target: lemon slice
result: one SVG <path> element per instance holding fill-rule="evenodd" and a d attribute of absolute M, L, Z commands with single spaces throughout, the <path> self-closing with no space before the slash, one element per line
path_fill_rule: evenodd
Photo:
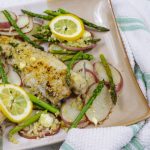
<path fill-rule="evenodd" d="M 60 15 L 56 17 L 53 19 L 52 20 L 49 25 L 52 33 L 56 36 L 56 38 L 63 40 L 72 41 L 79 39 L 83 35 L 84 31 L 84 27 L 83 23 L 77 16 L 70 14 L 66 14 L 64 15 Z"/>
<path fill-rule="evenodd" d="M 4 115 L 10 120 L 17 123 L 22 121 L 23 120 L 29 115 L 32 110 L 32 104 L 28 96 L 24 90 L 19 87 L 15 85 L 9 84 L 0 84 L 0 108 Z"/>

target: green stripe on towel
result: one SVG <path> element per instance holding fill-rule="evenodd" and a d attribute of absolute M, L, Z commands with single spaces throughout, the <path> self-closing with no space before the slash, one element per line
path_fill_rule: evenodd
<path fill-rule="evenodd" d="M 129 31 L 142 30 L 149 32 L 148 28 L 142 25 L 129 25 L 127 26 L 121 25 L 119 26 L 122 31 Z"/>
<path fill-rule="evenodd" d="M 125 24 L 123 23 L 140 23 L 144 25 L 144 21 L 141 20 L 136 18 L 132 18 L 122 17 L 118 17 L 117 16 L 116 21 L 121 24 L 121 23 Z"/>
<path fill-rule="evenodd" d="M 130 144 L 131 143 L 128 144 L 124 147 L 120 150 L 132 150 L 132 148 Z"/>
<path fill-rule="evenodd" d="M 61 146 L 60 150 L 74 150 L 68 143 L 64 142 Z"/>
<path fill-rule="evenodd" d="M 135 136 L 131 141 L 132 145 L 137 149 L 135 150 L 144 150 L 144 148 L 137 138 Z"/>
<path fill-rule="evenodd" d="M 129 142 L 131 143 L 128 143 L 124 148 L 123 146 L 122 150 L 144 150 L 144 148 L 137 138 L 138 137 L 136 137 L 132 138 L 133 139 Z"/>
<path fill-rule="evenodd" d="M 150 73 L 145 73 L 144 76 L 146 87 L 148 89 L 150 89 Z"/>

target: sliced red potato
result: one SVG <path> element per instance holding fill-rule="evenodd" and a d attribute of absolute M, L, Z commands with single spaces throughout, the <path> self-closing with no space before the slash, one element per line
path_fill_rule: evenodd
<path fill-rule="evenodd" d="M 0 12 L 0 31 L 4 29 L 6 29 L 10 28 L 11 25 L 10 24 L 8 20 L 5 16 L 1 10 Z M 17 20 L 17 17 L 15 13 L 11 12 L 10 13 L 10 14 L 14 20 Z"/>
<path fill-rule="evenodd" d="M 34 26 L 32 18 L 30 16 L 29 20 L 29 24 L 23 28 L 21 29 L 23 33 L 28 33 L 32 31 Z M 2 35 L 13 36 L 19 35 L 18 34 L 17 32 L 13 30 L 9 30 L 8 32 L 0 31 L 1 36 Z"/>
<path fill-rule="evenodd" d="M 93 71 L 93 66 L 90 61 L 86 60 L 82 60 L 78 62 L 73 66 L 73 71 L 79 74 L 85 79 L 87 83 L 87 87 L 90 87 L 88 86 L 98 81 L 96 76 Z"/>
<path fill-rule="evenodd" d="M 81 75 L 86 81 L 87 85 L 87 88 L 92 84 L 97 82 L 97 79 L 94 73 L 87 69 L 83 70 L 85 69 L 82 69 L 77 72 L 77 73 Z"/>
<path fill-rule="evenodd" d="M 83 128 L 87 127 L 90 123 L 90 121 L 86 120 L 88 121 L 83 122 L 78 125 L 78 128 Z"/>
<path fill-rule="evenodd" d="M 19 135 L 25 138 L 30 139 L 42 138 L 46 136 L 50 136 L 56 134 L 58 131 L 59 133 L 60 127 L 60 123 L 56 117 L 50 113 L 48 113 L 53 119 L 52 125 L 50 127 L 46 127 L 41 124 L 39 120 L 40 120 L 40 119 L 36 122 L 25 128 L 20 131 L 19 130 Z"/>
<path fill-rule="evenodd" d="M 85 68 L 92 71 L 93 73 L 93 66 L 91 62 L 87 60 L 81 60 L 76 63 L 75 64 L 73 67 L 73 71 L 77 72 L 82 69 Z"/>
<path fill-rule="evenodd" d="M 30 21 L 28 16 L 26 15 L 19 15 L 18 18 L 17 23 L 18 27 L 22 29 L 23 28 L 24 28 L 28 25 Z"/>
<path fill-rule="evenodd" d="M 9 22 L 4 22 L 0 23 L 0 31 L 5 31 L 3 32 L 8 31 L 9 31 L 9 29 L 11 26 Z"/>
<path fill-rule="evenodd" d="M 99 80 L 105 80 L 108 85 L 109 81 L 109 80 L 104 67 L 103 66 L 100 62 L 96 62 L 92 65 L 94 66 L 94 71 L 96 75 Z M 123 85 L 123 79 L 120 72 L 114 67 L 111 65 L 109 65 L 111 70 L 114 82 L 116 86 L 116 92 L 119 92 L 121 89 Z"/>
<path fill-rule="evenodd" d="M 110 94 L 109 93 L 108 88 L 105 86 L 104 86 L 101 92 L 96 98 L 93 102 L 90 108 L 87 110 L 86 115 L 89 121 L 96 125 L 102 121 L 106 119 L 110 112 L 113 105 Z M 87 94 L 85 101 L 86 104 L 91 96 L 92 96 L 93 92 L 97 86 L 97 82 L 96 84 L 93 84 L 90 88 Z"/>
<path fill-rule="evenodd" d="M 61 110 L 61 117 L 64 122 L 69 125 L 74 121 L 80 112 L 83 106 L 83 103 L 81 98 L 79 97 L 75 98 L 71 98 L 67 99 L 65 103 L 62 105 Z M 81 123 L 85 122 L 87 120 L 85 116 L 84 116 L 80 122 Z"/>
<path fill-rule="evenodd" d="M 90 123 L 91 122 L 87 119 L 86 121 L 82 122 L 79 123 L 77 127 L 78 128 L 83 128 L 87 127 Z M 67 123 L 65 121 L 63 127 L 69 128 L 71 125 L 71 123 Z"/>
<path fill-rule="evenodd" d="M 31 17 L 29 17 L 29 24 L 24 28 L 22 28 L 22 32 L 24 33 L 28 33 L 32 31 L 34 26 L 33 21 Z"/>
<path fill-rule="evenodd" d="M 12 66 L 9 65 L 9 70 L 7 75 L 8 79 L 8 83 L 9 81 L 12 85 L 13 84 L 20 86 L 22 85 L 22 81 L 18 73 L 14 71 Z"/>

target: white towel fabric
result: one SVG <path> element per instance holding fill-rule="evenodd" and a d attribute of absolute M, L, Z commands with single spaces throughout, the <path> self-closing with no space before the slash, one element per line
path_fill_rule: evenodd
<path fill-rule="evenodd" d="M 135 73 L 139 84 L 145 96 L 150 100 L 150 41 L 150 0 L 112 0 L 113 6 L 122 37 L 127 50 L 128 55 L 133 69 L 135 69 Z M 138 149 L 139 150 L 150 150 L 150 120 L 145 121 L 147 122 L 142 122 L 131 126 L 125 127 L 115 127 L 92 129 L 72 129 L 68 134 L 66 140 L 61 147 L 60 150 L 120 150 L 118 149 L 134 150 Z M 14 5 L 18 5 L 24 3 L 29 3 L 34 2 L 39 0 L 0 0 L 0 7 L 3 8 Z"/>

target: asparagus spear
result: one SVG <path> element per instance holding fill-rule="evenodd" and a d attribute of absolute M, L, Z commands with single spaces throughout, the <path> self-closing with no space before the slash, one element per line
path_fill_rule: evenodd
<path fill-rule="evenodd" d="M 70 128 L 71 129 L 72 128 L 76 128 L 80 121 L 83 117 L 84 115 L 90 107 L 95 99 L 99 94 L 104 86 L 104 81 L 100 81 L 98 85 L 95 90 L 94 90 L 92 95 L 89 99 L 88 101 L 84 106 L 81 111 L 72 124 Z"/>
<path fill-rule="evenodd" d="M 80 58 L 83 53 L 84 52 L 79 51 L 81 52 L 76 53 L 73 57 L 71 61 L 69 62 L 67 66 L 67 70 L 66 81 L 69 86 L 70 84 L 70 79 L 71 73 L 71 69 L 74 63 Z"/>
<path fill-rule="evenodd" d="M 98 30 L 96 31 L 105 32 L 110 30 L 105 27 L 100 26 L 93 24 L 93 23 L 88 21 L 84 19 L 79 17 L 83 22 L 85 25 L 89 27 Z M 46 14 L 53 16 L 57 16 L 63 14 L 73 14 L 61 8 L 59 8 L 57 12 L 55 11 L 48 10 L 44 11 Z"/>
<path fill-rule="evenodd" d="M 17 139 L 14 139 L 14 136 L 13 138 L 14 134 L 15 134 L 24 128 L 37 121 L 40 117 L 42 113 L 45 113 L 45 111 L 41 111 L 39 112 L 33 116 L 26 120 L 22 123 L 16 126 L 10 130 L 8 134 L 8 138 L 11 142 L 15 143 L 19 143 L 15 140 Z"/>
<path fill-rule="evenodd" d="M 43 50 L 45 49 L 41 46 L 37 44 L 31 40 L 30 39 L 29 37 L 25 35 L 17 25 L 15 21 L 11 16 L 9 12 L 6 10 L 4 10 L 3 13 L 10 23 L 15 29 L 22 38 L 27 42 L 31 44 L 36 48 L 38 48 L 42 50 Z"/>
<path fill-rule="evenodd" d="M 110 30 L 105 27 L 99 26 L 95 24 L 94 25 L 91 21 L 90 23 L 89 21 L 79 17 L 83 22 L 83 23 L 89 27 L 97 30 L 98 31 L 105 32 Z M 61 8 L 59 8 L 58 11 L 59 12 L 63 14 L 66 14 L 71 13 Z"/>
<path fill-rule="evenodd" d="M 74 51 L 64 50 L 50 50 L 50 53 L 55 54 L 66 54 L 70 55 L 71 54 L 76 54 L 78 52 Z"/>
<path fill-rule="evenodd" d="M 113 79 L 111 70 L 107 61 L 104 55 L 102 54 L 100 55 L 101 63 L 102 63 L 104 67 L 109 80 L 110 86 L 110 90 L 111 98 L 113 103 L 116 104 L 117 100 L 117 97 L 115 89 L 115 85 Z"/>
<path fill-rule="evenodd" d="M 96 44 L 96 43 L 100 41 L 102 39 L 90 39 L 88 40 L 87 41 L 87 42 Z"/>
<path fill-rule="evenodd" d="M 0 59 L 0 75 L 2 78 L 2 83 L 7 84 L 8 82 L 7 76 L 3 67 L 3 65 Z"/>
<path fill-rule="evenodd" d="M 94 58 L 93 55 L 85 53 L 83 53 L 79 58 L 78 56 L 78 60 L 92 60 Z M 72 60 L 72 59 L 74 55 L 66 55 L 64 56 L 63 56 L 60 58 L 63 62 Z"/>
<path fill-rule="evenodd" d="M 23 13 L 28 15 L 28 16 L 40 18 L 46 20 L 50 20 L 54 18 L 53 16 L 47 15 L 43 15 L 39 14 L 29 11 L 25 10 L 21 10 Z"/>
<path fill-rule="evenodd" d="M 29 93 L 28 94 L 28 95 L 31 101 L 35 104 L 43 108 L 44 108 L 44 109 L 56 114 L 57 115 L 60 113 L 58 109 L 53 106 L 52 106 L 49 104 L 39 99 L 35 96 Z"/>
<path fill-rule="evenodd" d="M 44 42 L 58 43 L 59 41 L 56 39 L 49 37 L 50 38 L 46 38 L 39 34 L 36 34 L 32 35 L 32 36 Z"/>
<path fill-rule="evenodd" d="M 56 16 L 61 15 L 61 13 L 57 11 L 47 10 L 46 10 L 43 12 L 51 16 Z"/>

